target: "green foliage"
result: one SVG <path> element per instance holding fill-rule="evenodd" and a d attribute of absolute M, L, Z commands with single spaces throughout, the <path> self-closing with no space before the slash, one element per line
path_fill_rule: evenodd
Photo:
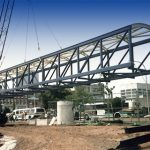
<path fill-rule="evenodd" d="M 70 94 L 71 93 L 69 89 L 60 88 L 58 89 L 50 89 L 45 92 L 46 93 L 41 93 L 41 95 L 39 97 L 42 103 L 44 108 L 47 109 L 49 108 L 49 105 L 53 106 L 53 108 L 56 108 L 56 102 L 60 100 L 64 100 L 66 96 Z"/>
<path fill-rule="evenodd" d="M 0 106 L 0 112 L 2 112 L 6 114 L 6 113 L 10 113 L 11 112 L 9 108 L 4 106 L 3 108 L 1 104 Z"/>
<path fill-rule="evenodd" d="M 11 112 L 9 108 L 7 107 L 4 108 L 4 113 L 10 113 Z"/>
<path fill-rule="evenodd" d="M 85 86 L 79 86 L 77 87 L 76 87 L 74 91 L 72 91 L 69 89 L 60 88 L 58 89 L 50 89 L 44 93 L 42 93 L 39 97 L 42 103 L 44 108 L 47 109 L 50 107 L 56 108 L 56 102 L 60 100 L 62 100 L 73 101 L 76 107 L 77 106 L 80 104 L 89 103 L 93 101 L 93 97 L 92 94 L 88 93 L 85 89 Z"/>
<path fill-rule="evenodd" d="M 93 97 L 92 94 L 91 94 L 86 91 L 84 86 L 78 86 L 78 88 L 77 86 L 73 92 L 72 90 L 72 94 L 67 96 L 66 99 L 74 102 L 75 105 L 84 104 L 85 103 L 89 103 L 93 101 Z"/>
<path fill-rule="evenodd" d="M 114 112 L 115 112 L 120 110 L 122 106 L 122 102 L 121 98 L 117 97 L 113 99 L 112 98 L 111 104 Z"/>

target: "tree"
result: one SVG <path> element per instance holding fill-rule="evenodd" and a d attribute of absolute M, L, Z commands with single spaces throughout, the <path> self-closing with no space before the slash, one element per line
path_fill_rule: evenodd
<path fill-rule="evenodd" d="M 111 102 L 112 107 L 114 112 L 119 111 L 121 109 L 123 104 L 122 103 L 122 99 L 118 97 L 114 98 L 113 98 Z"/>
<path fill-rule="evenodd" d="M 11 112 L 10 108 L 6 107 L 4 107 L 4 113 L 10 113 Z"/>
<path fill-rule="evenodd" d="M 39 97 L 39 99 L 40 99 L 42 103 L 44 108 L 46 109 L 50 108 L 49 107 L 50 102 L 53 106 L 53 108 L 56 108 L 56 102 L 60 100 L 64 100 L 67 95 L 71 94 L 70 89 L 58 88 L 60 89 L 50 89 L 45 92 L 46 93 L 41 93 Z"/>
<path fill-rule="evenodd" d="M 77 88 L 76 86 L 74 92 L 73 90 L 71 94 L 66 97 L 67 100 L 69 100 L 73 101 L 75 105 L 84 104 L 85 103 L 89 103 L 93 101 L 93 95 L 89 93 L 89 92 L 85 90 L 85 86 L 78 86 Z"/>

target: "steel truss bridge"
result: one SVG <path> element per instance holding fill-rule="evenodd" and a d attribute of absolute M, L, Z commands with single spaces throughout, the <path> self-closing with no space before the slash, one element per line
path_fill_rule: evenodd
<path fill-rule="evenodd" d="M 45 90 L 49 87 L 53 88 L 64 87 L 74 87 L 72 86 L 83 84 L 83 85 L 88 84 L 100 82 L 108 82 L 112 80 L 127 78 L 136 78 L 134 77 L 150 74 L 150 34 L 150 25 L 145 24 L 141 23 L 132 24 L 119 29 L 83 42 L 72 46 L 49 54 L 26 62 L 0 71 L 0 99 L 8 98 Z"/>

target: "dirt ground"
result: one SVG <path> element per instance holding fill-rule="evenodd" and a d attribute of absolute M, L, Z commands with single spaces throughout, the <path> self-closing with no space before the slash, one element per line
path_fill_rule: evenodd
<path fill-rule="evenodd" d="M 114 126 L 55 126 L 49 127 L 51 126 L 45 127 L 25 126 L 15 126 L 11 127 L 6 127 L 0 128 L 0 132 L 3 134 L 15 137 L 17 141 L 17 146 L 14 150 L 104 150 L 115 147 L 119 144 L 119 140 L 124 136 L 123 132 L 122 127 Z"/>
<path fill-rule="evenodd" d="M 3 135 L 11 136 L 15 137 L 17 141 L 17 145 L 15 149 L 16 150 L 107 150 L 111 148 L 116 148 L 118 144 L 119 146 L 119 141 L 122 139 L 127 138 L 127 135 L 124 134 L 123 126 L 70 126 L 51 126 L 39 127 L 23 125 L 19 126 L 18 125 L 14 126 L 10 126 L 2 127 L 0 129 L 0 133 L 5 134 Z M 150 149 L 146 144 L 146 148 Z"/>

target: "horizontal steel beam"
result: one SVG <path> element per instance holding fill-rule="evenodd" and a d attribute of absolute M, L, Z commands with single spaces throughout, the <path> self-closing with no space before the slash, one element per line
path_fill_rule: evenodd
<path fill-rule="evenodd" d="M 4 94 L 7 92 L 13 92 L 18 90 L 19 94 L 29 92 L 33 92 L 45 90 L 44 87 L 49 86 L 53 88 L 56 87 L 68 87 L 76 85 L 85 84 L 89 84 L 97 82 L 107 82 L 113 80 L 121 79 L 126 78 L 132 78 L 150 73 L 149 69 L 144 71 L 141 66 L 149 59 L 149 55 L 150 51 L 147 50 L 147 55 L 142 59 L 141 63 L 138 68 L 135 68 L 134 61 L 136 59 L 134 53 L 136 53 L 135 48 L 145 45 L 150 43 L 150 36 L 146 33 L 150 33 L 150 26 L 143 24 L 133 24 L 105 34 L 69 47 L 62 50 L 57 51 L 26 62 L 0 71 L 0 84 L 1 88 L 0 93 Z M 115 57 L 119 52 L 119 56 L 116 61 L 114 61 Z M 128 70 L 120 73 L 118 72 L 124 69 Z M 32 89 L 28 91 L 26 89 Z"/>

